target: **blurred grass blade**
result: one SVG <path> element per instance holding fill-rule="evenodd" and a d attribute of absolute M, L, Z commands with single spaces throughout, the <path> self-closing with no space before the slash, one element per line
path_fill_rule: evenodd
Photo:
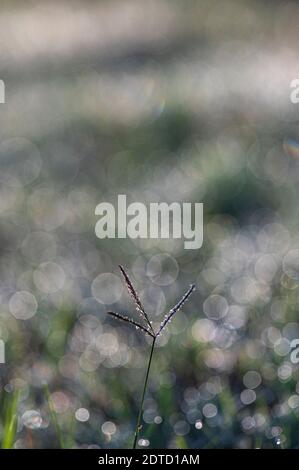
<path fill-rule="evenodd" d="M 49 388 L 47 384 L 45 384 L 44 387 L 46 398 L 49 408 L 51 417 L 55 430 L 59 444 L 62 449 L 64 448 L 64 441 L 62 436 L 62 432 L 59 425 L 57 418 L 56 412 L 55 412 Z"/>
<path fill-rule="evenodd" d="M 18 418 L 17 413 L 17 409 L 19 398 L 19 389 L 13 392 L 12 396 L 7 397 L 7 401 L 5 419 L 2 444 L 2 449 L 12 449 L 15 439 L 17 430 L 17 424 Z"/>

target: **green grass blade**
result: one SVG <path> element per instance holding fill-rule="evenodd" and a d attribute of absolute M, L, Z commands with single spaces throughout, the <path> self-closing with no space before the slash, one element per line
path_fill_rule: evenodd
<path fill-rule="evenodd" d="M 13 392 L 12 396 L 7 399 L 8 404 L 6 410 L 4 427 L 2 445 L 1 444 L 2 449 L 12 449 L 15 440 L 17 429 L 17 423 L 18 419 L 17 414 L 17 409 L 19 398 L 19 390 Z"/>

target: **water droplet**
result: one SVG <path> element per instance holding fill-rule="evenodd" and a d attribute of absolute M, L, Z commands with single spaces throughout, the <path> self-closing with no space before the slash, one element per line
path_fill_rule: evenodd
<path fill-rule="evenodd" d="M 147 439 L 139 439 L 138 441 L 138 445 L 141 447 L 148 447 L 150 443 L 151 442 Z"/>
<path fill-rule="evenodd" d="M 41 427 L 42 423 L 42 418 L 39 412 L 35 410 L 27 410 L 22 416 L 21 420 L 24 426 L 30 429 L 38 429 Z"/>
<path fill-rule="evenodd" d="M 84 408 L 80 408 L 76 410 L 75 416 L 77 420 L 81 422 L 85 422 L 89 420 L 90 415 L 88 410 Z"/>
<path fill-rule="evenodd" d="M 203 425 L 201 420 L 197 420 L 195 423 L 195 428 L 199 430 L 202 429 Z"/>

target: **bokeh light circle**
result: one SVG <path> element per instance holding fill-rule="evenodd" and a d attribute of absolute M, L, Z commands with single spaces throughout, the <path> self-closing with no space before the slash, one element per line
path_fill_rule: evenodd
<path fill-rule="evenodd" d="M 104 273 L 97 276 L 92 283 L 91 291 L 94 298 L 100 303 L 109 305 L 115 303 L 119 301 L 122 295 L 123 291 L 123 286 L 121 281 L 119 277 L 112 273 Z"/>
<path fill-rule="evenodd" d="M 25 291 L 19 291 L 12 295 L 9 301 L 9 309 L 11 313 L 16 319 L 25 320 L 29 319 L 34 316 L 38 308 L 38 304 L 34 295 L 29 292 Z"/>
<path fill-rule="evenodd" d="M 40 231 L 35 231 L 30 233 L 29 233 L 23 242 L 21 248 L 23 255 L 27 260 L 33 264 L 38 263 L 49 260 L 55 256 L 57 249 L 57 245 L 54 236 L 46 232 Z"/>
<path fill-rule="evenodd" d="M 85 408 L 80 408 L 76 410 L 75 415 L 76 419 L 81 422 L 85 422 L 89 420 L 90 415 L 88 410 Z"/>
<path fill-rule="evenodd" d="M 43 421 L 41 416 L 39 412 L 35 410 L 29 410 L 25 412 L 24 412 L 21 419 L 22 423 L 26 428 L 31 429 L 39 429 L 41 426 Z"/>
<path fill-rule="evenodd" d="M 287 276 L 294 280 L 299 281 L 299 249 L 294 249 L 296 250 L 291 250 L 287 253 L 283 259 L 283 270 Z"/>
<path fill-rule="evenodd" d="M 33 275 L 34 282 L 37 288 L 42 292 L 47 294 L 56 292 L 62 289 L 64 285 L 66 277 L 63 269 L 57 264 L 53 262 L 42 263 L 34 272 Z"/>
<path fill-rule="evenodd" d="M 222 318 L 227 314 L 229 306 L 227 301 L 223 296 L 219 295 L 210 295 L 205 301 L 203 305 L 203 310 L 207 317 L 213 320 L 218 320 Z"/>
<path fill-rule="evenodd" d="M 154 284 L 161 286 L 166 286 L 170 285 L 174 283 L 178 276 L 179 270 L 178 264 L 174 257 L 168 254 L 159 254 L 155 255 L 148 261 L 146 269 L 148 275 Z"/>
<path fill-rule="evenodd" d="M 1 173 L 0 180 L 4 183 L 15 187 L 27 185 L 35 180 L 39 175 L 42 166 L 42 162 L 39 151 L 36 145 L 27 139 L 20 137 L 14 137 L 14 138 L 3 140 L 0 145 L 0 151 Z"/>

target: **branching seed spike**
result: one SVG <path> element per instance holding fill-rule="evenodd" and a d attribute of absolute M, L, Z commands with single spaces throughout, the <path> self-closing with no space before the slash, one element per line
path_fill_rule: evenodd
<path fill-rule="evenodd" d="M 143 331 L 148 334 L 152 337 L 154 338 L 154 334 L 150 331 L 132 319 L 127 316 L 120 314 L 116 312 L 109 311 L 106 313 L 112 316 L 125 322 L 131 323 L 132 324 L 137 328 Z"/>
<path fill-rule="evenodd" d="M 147 314 L 144 309 L 140 300 L 129 278 L 129 277 L 124 269 L 120 264 L 119 267 L 124 278 L 129 293 L 133 299 L 137 310 L 145 320 L 150 328 L 152 333 L 154 334 L 154 332 L 150 321 Z"/>
<path fill-rule="evenodd" d="M 181 309 L 184 304 L 189 298 L 192 293 L 195 289 L 195 285 L 191 285 L 189 289 L 188 290 L 179 301 L 169 312 L 165 317 L 163 321 L 160 326 L 160 328 L 157 334 L 156 333 L 156 337 L 159 336 L 162 331 L 165 327 L 171 320 L 172 316 Z"/>
<path fill-rule="evenodd" d="M 155 340 L 161 333 L 166 326 L 171 320 L 174 314 L 180 310 L 184 304 L 189 298 L 195 289 L 195 285 L 192 284 L 187 291 L 172 309 L 165 315 L 164 319 L 160 325 L 158 332 L 155 332 L 150 321 L 132 284 L 126 272 L 120 264 L 119 267 L 124 278 L 129 293 L 134 300 L 135 305 L 141 316 L 146 322 L 147 326 L 141 324 L 126 315 L 111 311 L 106 312 L 110 315 L 125 322 L 133 324 L 137 329 L 139 329 L 150 336 Z"/>

